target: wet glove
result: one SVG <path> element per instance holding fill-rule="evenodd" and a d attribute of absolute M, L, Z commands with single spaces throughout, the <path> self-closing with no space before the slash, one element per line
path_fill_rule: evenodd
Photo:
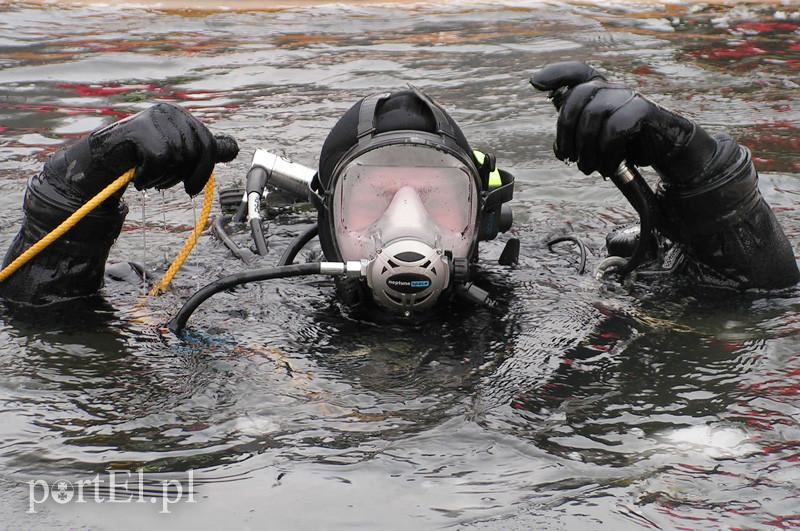
<path fill-rule="evenodd" d="M 557 124 L 557 136 L 553 151 L 560 160 L 577 162 L 580 170 L 587 175 L 595 171 L 609 177 L 624 159 L 638 166 L 654 166 L 666 183 L 687 183 L 701 171 L 715 153 L 716 143 L 704 130 L 689 120 L 656 104 L 637 92 L 622 85 L 608 82 L 598 71 L 581 62 L 563 62 L 549 65 L 534 74 L 530 82 L 537 90 L 548 91 L 560 101 L 555 102 L 561 107 Z"/>
<path fill-rule="evenodd" d="M 190 195 L 195 195 L 202 190 L 216 162 L 226 162 L 235 158 L 238 151 L 235 141 L 227 137 L 216 139 L 200 121 L 178 106 L 160 103 L 140 113 L 93 132 L 87 140 L 91 156 L 90 175 L 99 178 L 101 173 L 108 182 L 132 167 L 137 167 L 133 183 L 137 190 L 153 188 L 164 189 L 183 181 L 185 191 Z"/>

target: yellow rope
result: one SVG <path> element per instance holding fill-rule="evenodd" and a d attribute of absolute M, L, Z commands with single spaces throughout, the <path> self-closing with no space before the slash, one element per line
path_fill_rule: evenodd
<path fill-rule="evenodd" d="M 72 228 L 99 205 L 130 182 L 133 178 L 136 169 L 130 169 L 107 186 L 72 214 L 54 229 L 21 254 L 0 272 L 0 283 L 5 280 Z M 205 187 L 204 201 L 199 222 L 179 253 L 163 277 L 152 289 L 149 294 L 154 296 L 164 292 L 174 276 L 183 264 L 194 246 L 198 237 L 203 230 L 207 222 L 213 201 L 214 189 L 214 176 L 213 171 Z"/>
<path fill-rule="evenodd" d="M 149 293 L 150 296 L 155 296 L 165 292 L 171 281 L 177 272 L 183 264 L 192 250 L 199 236 L 203 231 L 208 220 L 213 202 L 214 190 L 214 181 L 215 179 L 213 171 L 205 186 L 204 193 L 204 201 L 199 221 L 195 227 L 193 232 L 186 241 L 183 247 L 174 260 L 164 275 L 151 289 Z"/>
<path fill-rule="evenodd" d="M 131 169 L 112 182 L 55 228 L 19 256 L 0 272 L 0 282 L 4 281 L 24 265 L 73 227 L 81 220 L 104 201 L 128 183 L 134 177 L 134 169 Z"/>

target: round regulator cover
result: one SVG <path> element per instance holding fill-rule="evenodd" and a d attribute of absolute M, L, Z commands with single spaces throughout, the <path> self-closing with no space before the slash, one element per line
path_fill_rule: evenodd
<path fill-rule="evenodd" d="M 405 313 L 427 309 L 434 305 L 443 291 L 450 285 L 450 265 L 443 251 L 416 240 L 404 239 L 395 241 L 378 251 L 374 260 L 369 265 L 367 271 L 367 282 L 377 303 L 386 308 Z"/>

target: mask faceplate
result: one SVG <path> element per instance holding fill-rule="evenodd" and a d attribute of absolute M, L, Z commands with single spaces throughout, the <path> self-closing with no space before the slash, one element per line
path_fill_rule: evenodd
<path fill-rule="evenodd" d="M 425 243 L 431 247 L 452 252 L 455 257 L 466 257 L 474 243 L 479 196 L 475 180 L 468 169 L 455 157 L 432 147 L 418 144 L 394 144 L 372 150 L 358 157 L 346 165 L 337 177 L 334 190 L 333 207 L 334 233 L 343 260 L 372 259 L 378 250 L 399 239 L 411 239 Z"/>

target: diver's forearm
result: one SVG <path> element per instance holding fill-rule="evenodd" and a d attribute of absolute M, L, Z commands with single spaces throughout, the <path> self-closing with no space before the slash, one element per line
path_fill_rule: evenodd
<path fill-rule="evenodd" d="M 747 149 L 739 145 L 727 135 L 721 134 L 711 137 L 704 134 L 706 140 L 697 143 L 697 150 L 673 161 L 668 170 L 657 168 L 663 179 L 658 191 L 659 202 L 662 209 L 662 230 L 674 240 L 684 246 L 693 265 L 701 269 L 708 268 L 733 286 L 744 288 L 783 288 L 797 283 L 800 277 L 792 248 L 774 214 L 758 190 L 758 176 Z"/>
<path fill-rule="evenodd" d="M 555 154 L 561 160 L 578 162 L 578 168 L 588 175 L 595 170 L 606 176 L 612 176 L 623 160 L 638 166 L 653 166 L 661 176 L 659 229 L 684 247 L 696 265 L 706 267 L 736 287 L 779 288 L 795 284 L 800 277 L 790 244 L 757 188 L 757 176 L 748 152 L 725 135 L 710 136 L 694 122 L 651 101 L 634 90 L 607 81 L 602 74 L 590 66 L 575 61 L 548 65 L 534 74 L 530 81 L 536 89 L 549 92 L 551 97 L 559 101 Z"/>
<path fill-rule="evenodd" d="M 9 263 L 127 170 L 137 168 L 132 182 L 138 190 L 153 188 L 162 189 L 182 182 L 188 195 L 195 195 L 203 189 L 216 162 L 233 160 L 238 152 L 238 146 L 232 138 L 220 136 L 219 142 L 202 123 L 182 108 L 161 102 L 142 112 L 93 132 L 85 138 L 51 156 L 40 174 L 30 180 L 25 196 L 23 224 L 6 255 L 4 262 Z M 105 261 L 111 246 L 120 233 L 127 209 L 121 199 L 124 187 L 106 200 L 68 232 L 0 285 L 0 297 L 38 304 L 60 299 L 92 294 L 102 286 Z"/>
<path fill-rule="evenodd" d="M 69 298 L 93 294 L 103 286 L 104 266 L 111 247 L 120 232 L 127 210 L 121 199 L 122 190 L 102 204 L 65 234 L 0 284 L 0 297 L 20 302 L 42 304 Z M 3 261 L 3 268 L 56 227 L 114 177 L 101 177 L 95 174 L 106 169 L 92 164 L 87 138 L 52 155 L 41 172 L 28 182 L 23 204 L 23 220 L 19 231 L 8 250 Z"/>

